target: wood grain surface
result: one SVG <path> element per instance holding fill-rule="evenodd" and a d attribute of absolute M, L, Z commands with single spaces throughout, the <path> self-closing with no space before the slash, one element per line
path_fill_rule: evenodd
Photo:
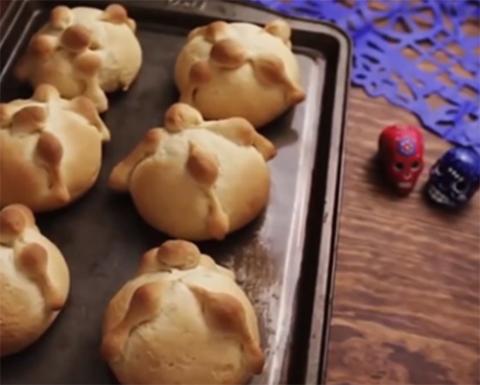
<path fill-rule="evenodd" d="M 422 192 L 431 164 L 449 147 L 448 143 L 425 131 L 426 149 L 426 167 L 414 192 L 408 198 L 398 198 L 382 181 L 375 158 L 378 136 L 384 126 L 391 123 L 420 124 L 413 115 L 392 106 L 382 99 L 371 99 L 358 88 L 351 91 L 347 126 L 346 167 L 338 254 L 336 268 L 334 300 L 327 359 L 326 383 L 339 385 L 402 384 L 480 384 L 480 193 L 461 211 L 445 211 L 429 204 Z"/>

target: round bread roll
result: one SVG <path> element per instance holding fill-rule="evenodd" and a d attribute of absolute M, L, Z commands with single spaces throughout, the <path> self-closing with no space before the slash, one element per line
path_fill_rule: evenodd
<path fill-rule="evenodd" d="M 222 21 L 217 21 L 205 26 L 194 29 L 188 36 L 188 41 L 177 58 L 175 69 L 175 80 L 180 93 L 180 101 L 190 104 L 199 110 L 206 119 L 219 119 L 237 116 L 245 118 L 256 127 L 264 126 L 293 105 L 303 100 L 305 95 L 299 84 L 299 71 L 297 62 L 291 50 L 290 35 L 291 31 L 289 25 L 281 19 L 268 23 L 263 29 L 255 25 L 246 23 L 234 23 L 228 24 Z"/>
<path fill-rule="evenodd" d="M 195 245 L 186 241 L 177 240 L 166 242 L 159 247 L 148 251 L 142 258 L 137 276 L 125 284 L 109 303 L 105 315 L 103 329 L 102 354 L 121 383 L 162 385 L 179 384 L 245 384 L 253 375 L 262 372 L 264 357 L 260 344 L 256 315 L 250 302 L 242 290 L 235 282 L 233 272 L 215 264 L 209 256 L 201 254 Z"/>
<path fill-rule="evenodd" d="M 49 22 L 32 37 L 26 52 L 16 67 L 16 75 L 20 80 L 29 81 L 34 86 L 44 83 L 53 84 L 63 97 L 70 98 L 82 95 L 86 96 L 92 100 L 100 112 L 107 110 L 109 104 L 104 92 L 112 92 L 120 89 L 127 90 L 137 75 L 142 61 L 141 47 L 135 35 L 135 22 L 129 18 L 124 7 L 113 3 L 104 10 L 86 7 L 69 8 L 65 6 L 56 6 L 51 12 Z"/>
<path fill-rule="evenodd" d="M 229 233 L 244 226 L 258 215 L 267 203 L 269 193 L 270 177 L 269 170 L 265 160 L 274 156 L 275 149 L 272 143 L 256 132 L 252 125 L 242 118 L 232 118 L 224 120 L 205 122 L 199 112 L 187 105 L 179 103 L 172 106 L 166 113 L 165 129 L 157 128 L 151 129 L 131 153 L 112 170 L 109 182 L 111 187 L 118 191 L 130 191 L 139 213 L 149 224 L 173 237 L 191 240 L 222 239 Z"/>
<path fill-rule="evenodd" d="M 65 304 L 69 290 L 69 272 L 65 261 L 61 253 L 56 246 L 41 234 L 36 226 L 32 212 L 24 205 L 11 205 L 4 208 L 0 213 L 0 356 L 12 354 L 24 349 L 35 341 L 42 335 L 55 319 Z"/>
<path fill-rule="evenodd" d="M 49 85 L 39 85 L 31 99 L 17 100 L 4 104 L 0 104 L 0 151 L 1 155 L 0 170 L 0 207 L 14 203 L 22 203 L 37 212 L 55 209 L 66 205 L 79 197 L 93 185 L 98 175 L 101 164 L 102 142 L 109 139 L 109 132 L 100 118 L 92 102 L 85 97 L 81 96 L 69 101 L 60 98 L 57 90 Z"/>

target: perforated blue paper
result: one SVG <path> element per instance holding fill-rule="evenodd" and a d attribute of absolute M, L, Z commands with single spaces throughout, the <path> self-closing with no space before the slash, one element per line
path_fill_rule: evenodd
<path fill-rule="evenodd" d="M 312 18 L 334 22 L 349 33 L 355 44 L 352 79 L 353 84 L 360 86 L 371 96 L 382 96 L 392 103 L 415 113 L 426 127 L 452 143 L 473 147 L 480 154 L 480 0 L 293 0 L 249 0 L 288 15 Z"/>

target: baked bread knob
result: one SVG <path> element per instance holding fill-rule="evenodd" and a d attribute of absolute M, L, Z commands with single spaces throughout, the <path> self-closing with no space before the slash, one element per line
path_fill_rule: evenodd
<path fill-rule="evenodd" d="M 245 384 L 252 376 L 262 371 L 264 358 L 260 345 L 256 315 L 250 302 L 240 287 L 235 283 L 233 272 L 218 265 L 208 256 L 202 254 L 194 244 L 179 240 L 165 242 L 159 247 L 148 251 L 142 258 L 138 275 L 125 284 L 109 303 L 105 314 L 101 352 L 120 382 L 126 384 L 153 384 L 157 385 L 184 384 Z"/>
<path fill-rule="evenodd" d="M 51 12 L 49 22 L 32 37 L 25 54 L 16 66 L 16 75 L 21 80 L 28 81 L 34 86 L 44 83 L 53 84 L 64 98 L 72 98 L 82 95 L 91 99 L 101 113 L 108 109 L 108 102 L 105 92 L 112 92 L 119 89 L 127 90 L 137 75 L 142 61 L 141 48 L 135 34 L 135 22 L 129 18 L 124 7 L 113 3 L 104 10 L 86 7 L 69 8 L 65 6 L 56 6 Z"/>
<path fill-rule="evenodd" d="M 174 105 L 167 111 L 165 119 L 165 128 L 155 128 L 150 130 L 128 156 L 115 167 L 111 173 L 109 183 L 112 188 L 118 191 L 129 191 L 140 214 L 149 224 L 173 237 L 191 240 L 222 239 L 229 233 L 242 227 L 255 218 L 266 205 L 269 193 L 270 175 L 266 161 L 275 155 L 275 148 L 266 138 L 257 133 L 252 125 L 243 118 L 233 118 L 215 121 L 204 121 L 199 112 L 188 105 L 179 103 Z"/>
<path fill-rule="evenodd" d="M 23 203 L 36 212 L 55 209 L 66 205 L 80 196 L 92 186 L 98 175 L 101 163 L 102 142 L 110 139 L 110 133 L 100 118 L 92 102 L 84 96 L 77 97 L 70 101 L 61 99 L 57 90 L 49 85 L 39 85 L 31 99 L 16 100 L 0 105 L 0 207 L 14 203 Z"/>
<path fill-rule="evenodd" d="M 247 23 L 227 23 L 219 21 L 191 30 L 186 44 L 181 51 L 177 59 L 175 69 L 175 80 L 180 93 L 180 101 L 190 104 L 199 110 L 206 119 L 221 119 L 236 116 L 245 118 L 256 127 L 264 126 L 293 105 L 303 100 L 305 95 L 299 84 L 299 73 L 298 64 L 291 50 L 290 36 L 291 32 L 289 25 L 284 21 L 279 19 L 270 22 L 263 28 Z"/>
<path fill-rule="evenodd" d="M 56 246 L 41 234 L 35 225 L 33 214 L 25 205 L 9 205 L 0 212 L 0 355 L 3 356 L 15 353 L 27 347 L 39 338 L 53 322 L 65 304 L 69 289 L 69 272 L 63 256 Z"/>

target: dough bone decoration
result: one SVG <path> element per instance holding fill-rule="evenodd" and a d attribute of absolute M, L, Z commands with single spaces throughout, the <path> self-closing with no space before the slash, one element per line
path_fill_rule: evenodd
<path fill-rule="evenodd" d="M 56 246 L 41 234 L 36 226 L 34 217 L 30 209 L 23 205 L 15 204 L 6 207 L 0 211 L 0 356 L 4 356 L 19 352 L 37 340 L 53 322 L 65 304 L 69 290 L 69 271 L 63 256 Z"/>
<path fill-rule="evenodd" d="M 245 384 L 253 375 L 261 373 L 264 363 L 264 355 L 261 348 L 257 320 L 253 306 L 241 288 L 236 284 L 233 272 L 216 264 L 209 256 L 205 255 L 192 243 L 180 240 L 170 240 L 144 254 L 136 276 L 125 284 L 112 299 L 107 307 L 104 318 L 101 352 L 120 382 L 124 384 L 154 384 L 158 385 L 183 384 Z"/>
<path fill-rule="evenodd" d="M 285 21 L 278 19 L 266 24 L 264 28 L 248 23 L 227 23 L 223 21 L 216 21 L 206 26 L 196 28 L 189 33 L 187 42 L 178 55 L 175 67 L 175 80 L 180 93 L 180 101 L 190 104 L 200 111 L 206 119 L 221 119 L 236 116 L 245 118 L 257 128 L 264 126 L 292 106 L 302 101 L 306 95 L 299 84 L 300 75 L 297 60 L 292 52 L 290 39 L 291 31 L 290 27 Z"/>
<path fill-rule="evenodd" d="M 108 100 L 105 94 L 119 89 L 127 90 L 137 75 L 142 62 L 142 54 L 140 45 L 135 35 L 136 23 L 129 18 L 125 7 L 112 3 L 103 10 L 89 7 L 70 8 L 65 6 L 56 6 L 51 12 L 49 22 L 32 37 L 25 54 L 16 65 L 15 72 L 18 79 L 29 82 L 34 86 L 44 83 L 53 84 L 63 97 L 70 98 L 83 95 L 91 99 L 100 112 L 108 110 Z"/>
<path fill-rule="evenodd" d="M 205 121 L 197 110 L 183 103 L 177 103 L 170 107 L 165 116 L 165 128 L 157 128 L 151 129 L 125 159 L 118 163 L 111 173 L 109 181 L 110 187 L 121 192 L 129 191 L 140 214 L 149 224 L 173 237 L 191 240 L 222 239 L 229 233 L 242 227 L 255 218 L 265 206 L 269 197 L 270 174 L 266 161 L 274 156 L 276 151 L 272 143 L 256 132 L 253 126 L 244 118 L 232 118 L 215 121 Z"/>
<path fill-rule="evenodd" d="M 65 206 L 84 194 L 96 181 L 101 165 L 102 142 L 110 140 L 110 133 L 99 116 L 93 104 L 88 98 L 81 96 L 68 100 L 60 98 L 58 91 L 51 85 L 38 85 L 31 99 L 20 99 L 0 104 L 0 207 L 17 202 L 26 205 L 36 212 L 52 210 Z"/>
<path fill-rule="evenodd" d="M 95 183 L 101 167 L 102 143 L 110 139 L 110 133 L 98 113 L 109 109 L 106 93 L 128 89 L 136 77 L 142 64 L 141 47 L 135 35 L 136 25 L 122 5 L 111 4 L 103 10 L 89 7 L 56 6 L 51 11 L 49 20 L 32 38 L 15 68 L 17 79 L 30 82 L 35 89 L 31 99 L 19 99 L 0 104 L 0 261 L 0 356 L 20 352 L 39 338 L 53 322 L 66 303 L 70 284 L 69 271 L 63 256 L 56 246 L 40 233 L 32 213 L 58 209 L 76 200 Z M 306 97 L 300 86 L 298 64 L 291 50 L 291 29 L 284 20 L 273 20 L 261 28 L 252 24 L 217 21 L 192 30 L 175 64 L 175 80 L 180 92 L 180 101 L 166 111 L 164 128 L 150 129 L 127 157 L 116 165 L 110 175 L 109 184 L 112 189 L 130 193 L 140 214 L 148 223 L 172 237 L 193 240 L 221 239 L 253 220 L 267 205 L 270 186 L 270 172 L 266 162 L 277 154 L 274 145 L 254 128 L 263 126 Z M 178 239 L 168 241 L 144 254 L 136 276 L 122 287 L 110 302 L 105 312 L 101 352 L 120 382 L 150 384 L 244 384 L 263 370 L 265 357 L 261 347 L 257 318 L 251 302 L 237 283 L 233 272 L 217 264 L 190 242 Z"/>

